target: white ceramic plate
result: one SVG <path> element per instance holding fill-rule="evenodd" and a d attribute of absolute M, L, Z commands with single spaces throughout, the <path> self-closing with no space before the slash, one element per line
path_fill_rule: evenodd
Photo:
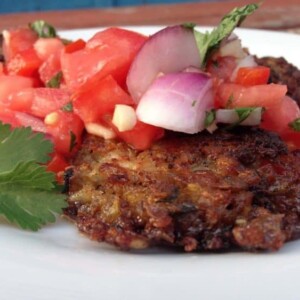
<path fill-rule="evenodd" d="M 153 250 L 142 253 L 132 253 L 122 252 L 104 244 L 93 243 L 80 235 L 74 226 L 60 219 L 56 224 L 47 227 L 36 233 L 22 231 L 1 221 L 0 228 L 0 299 L 7 300 L 115 300 L 164 300 L 168 299 L 177 300 L 188 299 L 219 300 L 267 300 L 300 299 L 300 293 L 298 288 L 300 271 L 300 242 L 291 242 L 278 252 L 265 254 L 241 253 L 215 254 L 187 254 L 158 250 Z M 250 51 L 260 56 L 265 55 L 284 56 L 300 68 L 300 36 L 289 34 L 252 30 L 237 30 L 245 46 L 249 47 Z M 90 38 L 96 29 L 63 32 L 66 38 Z M 150 27 L 138 27 L 134 29 L 147 33 L 153 33 L 158 28 Z"/>

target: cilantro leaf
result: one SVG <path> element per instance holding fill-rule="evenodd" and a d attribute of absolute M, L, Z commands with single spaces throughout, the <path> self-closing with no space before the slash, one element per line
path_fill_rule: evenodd
<path fill-rule="evenodd" d="M 259 5 L 254 3 L 245 6 L 236 8 L 232 10 L 229 14 L 225 15 L 219 24 L 215 29 L 210 32 L 202 33 L 194 30 L 194 34 L 200 56 L 201 61 L 201 65 L 204 66 L 206 62 L 209 55 L 217 48 L 218 48 L 222 40 L 228 37 L 236 27 L 238 27 L 246 17 L 246 16 L 251 15 L 254 11 L 258 9 Z"/>
<path fill-rule="evenodd" d="M 63 74 L 61 70 L 60 72 L 59 72 L 55 75 L 46 83 L 46 87 L 53 88 L 59 88 L 63 77 Z"/>
<path fill-rule="evenodd" d="M 29 27 L 38 34 L 38 36 L 42 38 L 46 38 L 57 37 L 56 31 L 54 27 L 43 20 L 38 20 L 32 23 L 29 23 Z"/>
<path fill-rule="evenodd" d="M 31 128 L 17 128 L 12 131 L 8 130 L 9 126 L 0 123 L 0 174 L 4 172 L 8 172 L 14 169 L 17 164 L 23 161 L 35 161 L 38 163 L 46 163 L 49 159 L 49 154 L 53 151 L 53 147 L 52 143 L 48 140 L 44 139 L 43 134 L 33 134 Z"/>
<path fill-rule="evenodd" d="M 46 167 L 39 164 L 46 163 L 49 159 L 49 155 L 53 149 L 51 142 L 45 139 L 42 134 L 33 133 L 30 128 L 17 128 L 11 131 L 9 126 L 0 123 L 0 215 L 4 215 L 8 221 L 16 223 L 21 227 L 25 229 L 37 230 L 46 223 L 55 221 L 55 213 L 61 213 L 66 204 L 65 197 L 56 187 L 54 174 L 46 171 Z"/>
<path fill-rule="evenodd" d="M 214 109 L 208 112 L 206 112 L 206 113 L 205 122 L 204 120 L 205 126 L 206 128 L 213 124 L 214 120 L 215 122 L 216 116 L 216 112 Z"/>
<path fill-rule="evenodd" d="M 61 213 L 62 208 L 66 206 L 66 203 L 62 194 L 56 194 L 50 191 L 47 191 L 35 189 L 16 188 L 14 189 L 2 189 L 0 193 L 0 214 L 3 214 L 7 219 L 9 221 L 17 224 L 24 229 L 29 229 L 35 231 L 41 228 L 41 226 L 49 222 L 55 222 L 55 217 L 54 213 Z"/>
<path fill-rule="evenodd" d="M 68 102 L 68 103 L 64 105 L 61 109 L 62 111 L 67 112 L 73 112 L 73 103 L 72 102 Z"/>

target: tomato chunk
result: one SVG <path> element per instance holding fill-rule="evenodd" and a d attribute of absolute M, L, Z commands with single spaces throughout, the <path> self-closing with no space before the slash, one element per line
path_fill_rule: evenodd
<path fill-rule="evenodd" d="M 261 107 L 269 108 L 277 105 L 281 102 L 287 91 L 287 87 L 284 85 L 276 84 L 260 85 L 248 87 L 245 87 L 241 85 L 229 83 L 224 83 L 219 86 L 217 91 L 216 104 L 217 107 L 226 107 L 230 108 L 239 107 Z"/>
<path fill-rule="evenodd" d="M 70 102 L 70 96 L 68 92 L 64 89 L 52 88 L 28 88 L 11 95 L 7 103 L 7 107 L 13 110 L 19 111 L 26 112 L 38 117 L 44 117 L 48 114 L 61 108 L 65 105 Z"/>
<path fill-rule="evenodd" d="M 263 121 L 261 127 L 267 130 L 276 132 L 288 143 L 295 146 L 300 147 L 300 132 L 297 132 L 290 127 L 289 124 L 300 117 L 300 109 L 296 102 L 292 99 L 288 97 L 284 97 L 282 101 L 277 105 L 267 110 L 266 111 L 263 116 Z"/>
<path fill-rule="evenodd" d="M 69 157 L 75 153 L 81 143 L 81 137 L 84 127 L 83 123 L 79 117 L 75 114 L 71 112 L 66 112 L 59 110 L 55 112 L 53 112 L 46 116 L 45 121 L 47 132 L 52 138 L 54 145 L 56 151 L 64 156 Z"/>
<path fill-rule="evenodd" d="M 58 53 L 60 54 L 61 50 L 64 48 L 64 44 L 63 43 L 60 39 L 56 38 L 39 38 L 34 44 L 33 46 L 35 51 L 36 51 L 37 56 L 43 61 L 47 60 L 51 55 Z"/>
<path fill-rule="evenodd" d="M 239 68 L 235 82 L 236 83 L 245 86 L 251 86 L 258 85 L 267 84 L 270 76 L 270 68 L 263 66 L 258 66 L 254 67 L 245 67 Z"/>
<path fill-rule="evenodd" d="M 27 88 L 32 87 L 34 83 L 32 79 L 30 78 L 25 77 L 21 76 L 14 76 L 16 75 L 11 76 L 1 75 L 0 78 L 0 102 L 5 103 L 8 99 L 10 95 L 23 89 Z"/>
<path fill-rule="evenodd" d="M 16 54 L 13 58 L 9 60 L 7 64 L 7 68 L 8 74 L 13 75 L 32 76 L 37 75 L 38 68 L 39 68 L 42 62 L 40 58 L 37 55 L 34 49 L 33 48 L 29 48 L 29 49 L 23 51 Z"/>
<path fill-rule="evenodd" d="M 67 53 L 72 53 L 76 51 L 81 50 L 86 47 L 86 42 L 84 40 L 80 39 L 77 40 L 66 45 L 64 50 L 66 54 Z"/>
<path fill-rule="evenodd" d="M 126 76 L 131 63 L 137 52 L 140 48 L 147 38 L 146 37 L 134 32 L 118 28 L 110 28 L 96 34 L 93 38 L 88 41 L 85 48 L 71 53 L 63 52 L 61 60 L 63 74 L 68 87 L 72 89 L 77 88 L 86 82 L 91 78 L 95 76 L 99 80 L 110 74 L 114 77 L 114 78 L 121 86 L 125 86 Z"/>
<path fill-rule="evenodd" d="M 138 150 L 145 150 L 149 148 L 153 143 L 154 141 L 158 140 L 163 137 L 164 133 L 164 129 L 157 127 L 152 125 L 146 124 L 140 121 L 137 121 L 137 123 L 133 129 L 128 131 L 119 132 L 115 126 L 113 126 L 114 129 L 118 137 Z"/>
<path fill-rule="evenodd" d="M 74 112 L 80 116 L 82 120 L 86 123 L 96 122 L 101 121 L 103 116 L 107 114 L 112 114 L 114 110 L 116 104 L 120 104 L 133 105 L 133 101 L 129 95 L 121 88 L 113 77 L 110 75 L 99 81 L 89 82 L 86 84 L 73 95 L 72 96 Z"/>
<path fill-rule="evenodd" d="M 224 57 L 217 57 L 216 59 L 209 61 L 207 68 L 207 71 L 215 78 L 222 79 L 226 82 L 229 82 L 232 74 L 235 69 L 237 65 L 236 60 L 237 59 L 231 56 L 226 56 Z"/>
<path fill-rule="evenodd" d="M 65 158 L 61 155 L 57 153 L 54 153 L 50 161 L 47 165 L 47 171 L 53 172 L 56 173 L 56 178 L 57 182 L 62 183 L 63 183 L 64 179 L 63 177 L 65 169 L 70 165 Z"/>
<path fill-rule="evenodd" d="M 3 31 L 3 52 L 5 59 L 6 62 L 10 61 L 13 57 L 23 51 L 33 47 L 33 45 L 38 38 L 38 37 L 37 33 L 32 30 L 28 28 L 18 28 L 16 29 Z"/>

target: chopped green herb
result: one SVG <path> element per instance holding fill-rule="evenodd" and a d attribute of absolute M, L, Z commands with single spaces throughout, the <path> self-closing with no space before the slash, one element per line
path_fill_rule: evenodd
<path fill-rule="evenodd" d="M 56 190 L 54 173 L 47 172 L 45 166 L 40 165 L 46 163 L 49 159 L 49 155 L 53 150 L 53 146 L 51 142 L 45 139 L 42 134 L 34 134 L 30 128 L 17 128 L 11 131 L 9 125 L 4 125 L 0 122 L 0 214 L 7 218 L 9 222 L 16 223 L 24 229 L 37 230 L 46 223 L 55 221 L 55 217 L 54 213 L 61 213 L 63 208 L 66 207 L 65 197 Z"/>
<path fill-rule="evenodd" d="M 293 129 L 295 131 L 299 132 L 300 130 L 300 118 L 298 118 L 293 121 L 294 122 L 289 123 L 289 127 Z"/>
<path fill-rule="evenodd" d="M 235 28 L 239 26 L 246 17 L 247 16 L 252 14 L 258 8 L 260 4 L 255 4 L 251 4 L 233 9 L 229 14 L 225 15 L 219 24 L 215 29 L 210 32 L 202 33 L 195 30 L 194 29 L 194 33 L 201 61 L 201 65 L 205 66 L 208 58 L 213 51 L 217 49 L 222 41 L 230 35 Z"/>
<path fill-rule="evenodd" d="M 70 102 L 68 103 L 61 108 L 63 110 L 61 111 L 69 112 L 73 112 L 73 104 L 74 103 Z"/>
<path fill-rule="evenodd" d="M 63 73 L 61 71 L 59 72 L 49 80 L 46 84 L 47 87 L 52 88 L 59 88 L 63 77 Z"/>
<path fill-rule="evenodd" d="M 208 112 L 206 112 L 206 117 L 204 123 L 206 128 L 213 124 L 214 120 L 215 121 L 216 116 L 216 112 L 214 109 Z"/>
<path fill-rule="evenodd" d="M 32 23 L 29 23 L 29 27 L 37 33 L 39 37 L 46 38 L 56 37 L 57 36 L 55 28 L 53 26 L 42 20 L 38 20 Z"/>
<path fill-rule="evenodd" d="M 71 130 L 70 132 L 70 144 L 69 151 L 71 152 L 77 144 L 76 140 L 76 136 Z"/>
<path fill-rule="evenodd" d="M 226 127 L 226 129 L 230 130 L 231 129 L 239 125 L 249 117 L 253 111 L 257 109 L 257 107 L 247 107 L 243 108 L 238 108 L 234 109 L 238 116 L 238 121 Z"/>
<path fill-rule="evenodd" d="M 231 94 L 228 99 L 225 106 L 226 106 L 226 108 L 230 107 L 232 105 L 234 98 L 233 94 Z"/>

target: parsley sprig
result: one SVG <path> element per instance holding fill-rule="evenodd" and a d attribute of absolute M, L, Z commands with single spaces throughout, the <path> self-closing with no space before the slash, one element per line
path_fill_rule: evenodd
<path fill-rule="evenodd" d="M 242 7 L 238 7 L 234 9 L 228 14 L 224 16 L 218 26 L 210 32 L 202 33 L 194 29 L 194 33 L 201 61 L 201 66 L 205 66 L 208 58 L 213 51 L 219 47 L 220 43 L 230 35 L 236 27 L 238 27 L 246 17 L 254 12 L 259 8 L 260 4 L 252 4 L 246 5 Z M 185 26 L 191 28 L 191 24 L 189 23 Z"/>
<path fill-rule="evenodd" d="M 53 149 L 52 143 L 44 138 L 42 134 L 32 132 L 31 128 L 18 128 L 11 130 L 9 125 L 4 125 L 0 122 L 0 215 L 4 215 L 8 221 L 15 223 L 24 229 L 29 229 L 35 231 L 47 223 L 55 221 L 55 213 L 61 213 L 63 208 L 66 207 L 65 196 L 58 191 L 55 184 L 55 174 L 46 171 L 46 167 L 42 164 L 46 163 L 49 159 L 49 155 Z"/>

